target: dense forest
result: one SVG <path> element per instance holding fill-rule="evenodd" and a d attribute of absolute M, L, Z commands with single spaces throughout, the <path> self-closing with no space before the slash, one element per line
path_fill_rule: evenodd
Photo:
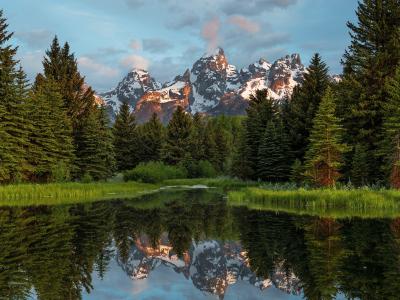
<path fill-rule="evenodd" d="M 267 91 L 260 90 L 250 98 L 246 117 L 213 117 L 197 114 L 193 116 L 178 107 L 169 123 L 164 127 L 155 114 L 146 124 L 138 124 L 127 104 L 121 106 L 114 124 L 110 124 L 106 108 L 96 101 L 93 90 L 85 84 L 85 79 L 79 72 L 76 59 L 67 42 L 61 46 L 56 36 L 43 60 L 43 72 L 38 75 L 31 86 L 15 57 L 17 49 L 11 45 L 7 21 L 0 11 L 0 183 L 106 180 L 118 172 L 122 172 L 154 162 L 183 169 L 186 177 L 199 177 L 227 175 L 245 179 L 278 182 L 292 181 L 298 184 L 310 184 L 316 186 L 333 186 L 340 181 L 354 186 L 379 185 L 400 188 L 400 8 L 399 0 L 365 0 L 360 2 L 357 11 L 358 23 L 347 23 L 352 41 L 342 59 L 343 73 L 341 82 L 333 82 L 329 79 L 328 68 L 319 54 L 313 56 L 302 84 L 296 87 L 292 96 L 280 102 L 270 99 Z"/>

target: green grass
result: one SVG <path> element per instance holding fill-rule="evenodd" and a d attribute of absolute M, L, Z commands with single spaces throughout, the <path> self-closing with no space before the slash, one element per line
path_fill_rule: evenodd
<path fill-rule="evenodd" d="M 288 190 L 273 190 L 251 187 L 236 191 L 232 191 L 228 193 L 228 197 L 230 205 L 239 205 L 246 206 L 252 209 L 266 210 L 287 212 L 301 214 L 335 217 L 395 217 L 400 216 L 400 191 L 390 190 L 372 190 L 364 189 L 344 190 L 324 189 L 304 190 L 306 189 Z"/>
<path fill-rule="evenodd" d="M 99 182 L 97 183 L 70 183 L 48 184 L 25 184 L 0 186 L 0 206 L 16 206 L 39 205 L 45 205 L 68 204 L 104 200 L 116 198 L 131 198 L 156 191 L 161 185 L 148 184 L 133 182 Z"/>

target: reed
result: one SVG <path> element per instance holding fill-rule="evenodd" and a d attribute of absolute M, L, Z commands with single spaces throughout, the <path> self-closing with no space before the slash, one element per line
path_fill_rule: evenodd
<path fill-rule="evenodd" d="M 148 184 L 133 182 L 99 182 L 97 183 L 66 183 L 44 184 L 24 184 L 0 186 L 0 206 L 16 206 L 39 205 L 45 205 L 68 204 L 118 198 L 130 198 L 153 192 L 158 190 L 159 185 Z"/>
<path fill-rule="evenodd" d="M 288 190 L 273 190 L 251 187 L 236 191 L 232 191 L 228 193 L 228 197 L 230 205 L 237 205 L 246 206 L 252 209 L 266 210 L 288 212 L 299 214 L 303 214 L 336 217 L 395 217 L 400 216 L 400 192 L 392 190 L 380 190 L 360 189 L 346 190 L 324 189 L 304 190 L 306 189 Z"/>

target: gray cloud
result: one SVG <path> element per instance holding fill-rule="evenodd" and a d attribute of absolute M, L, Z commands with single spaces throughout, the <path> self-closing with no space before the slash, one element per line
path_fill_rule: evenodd
<path fill-rule="evenodd" d="M 135 8 L 139 7 L 145 4 L 145 0 L 125 0 L 125 2 L 128 7 Z"/>
<path fill-rule="evenodd" d="M 174 46 L 168 41 L 160 38 L 150 38 L 148 39 L 143 39 L 143 50 L 152 53 L 161 53 L 165 52 Z"/>
<path fill-rule="evenodd" d="M 47 30 L 33 30 L 31 31 L 26 31 L 16 32 L 15 35 L 16 38 L 28 46 L 34 49 L 41 49 L 48 46 L 54 36 L 54 34 L 53 33 Z"/>
<path fill-rule="evenodd" d="M 221 9 L 225 14 L 230 15 L 236 14 L 249 15 L 258 15 L 266 11 L 276 8 L 286 8 L 297 3 L 297 0 L 245 0 L 247 1 L 239 0 L 227 0 L 221 5 Z"/>
<path fill-rule="evenodd" d="M 166 26 L 167 28 L 175 30 L 181 29 L 187 27 L 193 27 L 199 25 L 200 21 L 200 19 L 197 15 L 193 14 L 185 14 L 180 17 L 172 18 L 167 21 Z"/>

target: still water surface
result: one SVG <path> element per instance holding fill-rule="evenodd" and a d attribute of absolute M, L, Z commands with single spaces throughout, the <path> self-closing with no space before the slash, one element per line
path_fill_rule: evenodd
<path fill-rule="evenodd" d="M 14 208 L 0 208 L 0 299 L 105 299 L 325 299 L 400 299 L 400 219 L 366 219 L 354 218 L 338 219 L 254 210 L 244 207 L 230 207 L 222 193 L 215 190 L 188 190 L 184 191 L 166 191 L 134 201 L 118 200 L 65 206 Z"/>

